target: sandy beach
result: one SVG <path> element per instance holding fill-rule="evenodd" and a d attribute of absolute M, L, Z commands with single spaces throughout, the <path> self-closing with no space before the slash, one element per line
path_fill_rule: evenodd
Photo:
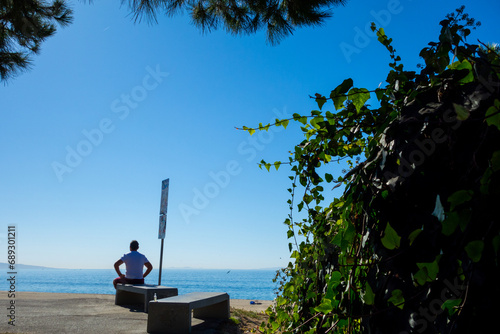
<path fill-rule="evenodd" d="M 4 311 L 0 324 L 0 333 L 117 333 L 146 333 L 147 314 L 134 308 L 114 305 L 114 295 L 24 292 L 15 292 L 15 298 L 9 298 L 8 291 L 0 291 L 0 309 Z M 259 313 L 264 311 L 273 301 L 262 301 L 254 300 L 252 305 L 250 300 L 231 299 L 230 303 L 231 309 L 240 309 Z M 192 333 L 219 333 L 208 324 L 197 319 L 193 319 Z M 9 325 L 9 315 L 15 311 L 15 326 Z M 15 300 L 15 308 L 12 312 L 11 301 Z"/>

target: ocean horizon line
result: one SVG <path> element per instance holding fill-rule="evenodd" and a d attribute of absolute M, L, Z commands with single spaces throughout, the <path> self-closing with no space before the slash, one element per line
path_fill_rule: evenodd
<path fill-rule="evenodd" d="M 276 271 L 282 269 L 282 267 L 253 268 L 229 268 L 231 267 L 223 268 L 203 268 L 184 266 L 186 267 L 163 267 L 162 270 L 229 270 L 243 270 L 247 271 L 256 270 L 269 271 L 273 270 Z M 52 267 L 15 263 L 15 269 L 29 269 L 66 270 L 105 270 L 114 269 L 113 267 L 105 268 L 68 268 Z M 0 262 L 0 270 L 10 269 L 10 263 Z M 152 270 L 159 270 L 159 268 L 155 268 Z"/>

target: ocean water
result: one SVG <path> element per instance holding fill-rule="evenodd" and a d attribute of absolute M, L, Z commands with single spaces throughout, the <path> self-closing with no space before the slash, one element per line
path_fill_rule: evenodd
<path fill-rule="evenodd" d="M 163 269 L 161 285 L 178 288 L 179 294 L 194 292 L 227 292 L 231 299 L 271 300 L 275 298 L 276 283 L 272 282 L 276 272 L 275 270 L 222 270 L 172 269 Z M 115 292 L 112 282 L 117 276 L 113 269 L 92 270 L 82 269 L 23 269 L 16 272 L 16 291 L 23 291 L 69 293 L 81 293 L 114 294 Z M 158 284 L 158 275 L 159 271 L 154 269 L 145 280 L 145 284 Z M 0 290 L 8 290 L 8 283 L 5 279 L 0 285 Z"/>

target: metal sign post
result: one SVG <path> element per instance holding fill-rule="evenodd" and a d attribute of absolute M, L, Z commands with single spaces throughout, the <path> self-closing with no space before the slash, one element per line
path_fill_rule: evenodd
<path fill-rule="evenodd" d="M 162 181 L 161 198 L 160 210 L 159 219 L 159 227 L 158 238 L 161 239 L 160 261 L 159 268 L 159 278 L 158 285 L 161 285 L 162 266 L 163 258 L 163 254 L 164 242 L 166 231 L 167 209 L 168 201 L 169 179 L 167 179 Z"/>

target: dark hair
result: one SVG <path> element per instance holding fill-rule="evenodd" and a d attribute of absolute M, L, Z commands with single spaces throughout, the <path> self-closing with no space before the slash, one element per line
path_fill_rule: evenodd
<path fill-rule="evenodd" d="M 138 241 L 134 240 L 132 242 L 131 240 L 130 246 L 131 250 L 135 251 L 139 248 L 139 244 Z"/>

